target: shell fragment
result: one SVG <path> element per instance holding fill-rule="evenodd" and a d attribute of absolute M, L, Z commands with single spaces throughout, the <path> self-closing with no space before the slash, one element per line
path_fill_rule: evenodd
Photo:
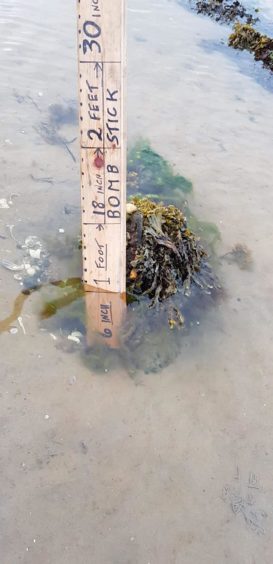
<path fill-rule="evenodd" d="M 82 333 L 78 332 L 79 331 L 75 331 L 68 335 L 67 339 L 76 342 L 74 343 L 80 344 L 82 336 L 83 336 Z"/>
<path fill-rule="evenodd" d="M 40 259 L 41 255 L 41 248 L 37 248 L 39 249 L 31 249 L 29 250 L 29 254 L 32 258 L 36 259 Z"/>
<path fill-rule="evenodd" d="M 0 262 L 1 265 L 6 269 L 12 271 L 22 271 L 25 269 L 25 265 L 23 264 L 19 265 L 8 260 L 4 259 L 3 258 Z"/>
<path fill-rule="evenodd" d="M 3 209 L 9 209 L 9 207 L 10 207 L 8 202 L 7 199 L 0 199 L 0 208 Z"/>

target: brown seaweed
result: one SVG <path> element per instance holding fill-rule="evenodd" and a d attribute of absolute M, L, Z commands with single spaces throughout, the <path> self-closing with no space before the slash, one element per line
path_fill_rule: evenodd
<path fill-rule="evenodd" d="M 230 23 L 240 19 L 248 24 L 257 22 L 258 18 L 249 13 L 243 5 L 239 0 L 198 0 L 196 3 L 196 7 L 197 13 L 205 14 L 219 22 Z"/>
<path fill-rule="evenodd" d="M 136 211 L 128 216 L 127 223 L 127 287 L 129 292 L 138 296 L 148 296 L 152 301 L 152 305 L 162 301 L 177 292 L 179 286 L 189 290 L 191 284 L 194 283 L 202 269 L 203 262 L 206 257 L 206 253 L 197 236 L 188 228 L 186 219 L 182 211 L 173 205 L 165 206 L 160 203 L 156 203 L 146 198 L 139 198 L 135 197 L 132 202 L 136 207 Z"/>
<path fill-rule="evenodd" d="M 272 71 L 273 71 L 273 39 L 265 35 L 258 32 L 252 25 L 236 23 L 233 32 L 229 38 L 229 45 L 236 49 L 242 50 L 246 50 L 254 54 L 255 61 L 261 61 L 265 67 Z"/>

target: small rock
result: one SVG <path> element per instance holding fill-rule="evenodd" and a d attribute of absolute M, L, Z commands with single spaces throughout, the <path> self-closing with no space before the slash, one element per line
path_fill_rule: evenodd
<path fill-rule="evenodd" d="M 25 239 L 25 247 L 30 248 L 28 249 L 36 247 L 40 248 L 42 247 L 42 243 L 40 241 L 37 236 L 31 236 L 33 235 L 29 236 Z"/>
<path fill-rule="evenodd" d="M 32 258 L 36 259 L 40 259 L 41 255 L 41 249 L 39 248 L 37 249 L 31 249 L 29 250 L 29 254 Z"/>
<path fill-rule="evenodd" d="M 26 271 L 29 276 L 34 276 L 35 272 L 36 274 L 36 269 L 34 267 L 30 266 L 27 269 L 26 267 Z"/>
<path fill-rule="evenodd" d="M 136 205 L 131 203 L 127 203 L 126 206 L 126 212 L 129 216 L 130 215 L 137 211 L 137 207 Z"/>
<path fill-rule="evenodd" d="M 0 198 L 0 208 L 3 209 L 8 209 L 10 207 L 8 203 L 7 199 L 2 198 L 1 200 Z"/>
<path fill-rule="evenodd" d="M 88 450 L 88 448 L 86 444 L 85 445 L 84 441 L 81 441 L 80 445 L 81 447 L 82 452 L 85 454 L 87 454 Z"/>

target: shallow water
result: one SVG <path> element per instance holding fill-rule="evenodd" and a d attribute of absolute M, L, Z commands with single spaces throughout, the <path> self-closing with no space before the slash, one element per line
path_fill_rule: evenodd
<path fill-rule="evenodd" d="M 249 2 L 249 6 L 253 8 L 258 8 L 265 18 L 267 18 L 271 23 L 271 27 L 272 25 L 273 8 L 271 0 L 259 0 L 255 2 L 254 0 L 250 0 Z"/>
<path fill-rule="evenodd" d="M 20 322 L 12 323 L 18 332 L 1 334 L 1 479 L 2 483 L 1 532 L 1 560 L 6 564 L 24 563 L 165 564 L 271 563 L 273 545 L 272 354 L 272 208 L 272 155 L 273 93 L 263 85 L 272 82 L 269 74 L 254 63 L 249 54 L 205 48 L 205 42 L 215 45 L 226 39 L 230 30 L 166 0 L 150 2 L 131 0 L 128 5 L 128 125 L 130 142 L 142 135 L 149 139 L 154 149 L 170 161 L 177 171 L 193 181 L 194 190 L 190 205 L 200 218 L 216 223 L 223 236 L 217 252 L 223 256 L 236 242 L 248 245 L 255 261 L 251 271 L 243 271 L 223 260 L 221 270 L 227 297 L 216 310 L 211 311 L 182 342 L 180 355 L 174 364 L 154 376 L 140 373 L 133 380 L 124 369 L 101 375 L 92 374 L 76 351 L 70 354 L 58 347 L 58 340 L 39 328 L 40 295 L 34 293 L 26 300 Z M 20 242 L 34 234 L 50 248 L 67 238 L 76 237 L 79 230 L 78 166 L 63 145 L 48 145 L 39 133 L 39 123 L 49 121 L 48 105 L 59 103 L 75 106 L 77 91 L 75 2 L 21 0 L 16 3 L 2 2 L 0 117 L 1 198 L 13 202 L 0 210 L 1 259 L 19 261 L 22 255 L 6 226 L 14 224 L 13 235 Z M 1 319 L 8 316 L 21 287 L 13 272 L 0 268 Z M 54 280 L 79 275 L 79 263 L 51 256 L 47 275 Z M 71 141 L 77 134 L 77 123 L 61 127 L 61 135 Z M 68 146 L 78 160 L 77 141 Z M 65 214 L 64 205 L 73 211 Z"/>

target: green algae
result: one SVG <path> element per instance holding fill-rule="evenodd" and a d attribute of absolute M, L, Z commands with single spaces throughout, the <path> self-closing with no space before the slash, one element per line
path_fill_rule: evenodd
<path fill-rule="evenodd" d="M 13 322 L 14 324 L 18 319 L 22 312 L 25 301 L 27 300 L 30 294 L 29 292 L 20 292 L 20 293 L 16 298 L 13 305 L 12 311 L 9 316 L 1 320 L 0 321 L 0 334 L 6 332 L 10 331 L 13 326 Z"/>
<path fill-rule="evenodd" d="M 189 207 L 186 205 L 184 206 L 185 216 L 186 216 L 189 228 L 202 240 L 202 243 L 207 252 L 214 261 L 216 257 L 217 244 L 221 241 L 221 234 L 219 229 L 216 224 L 198 219 L 196 215 L 192 213 Z"/>
<path fill-rule="evenodd" d="M 192 192 L 192 182 L 179 174 L 175 174 L 170 164 L 160 155 L 152 149 L 148 141 L 144 140 L 140 140 L 129 150 L 128 157 L 128 164 L 127 187 L 128 196 L 140 195 L 144 195 L 154 200 L 158 200 L 162 199 L 169 203 L 176 203 L 187 195 Z"/>
<path fill-rule="evenodd" d="M 272 71 L 273 71 L 273 39 L 265 35 L 258 32 L 252 25 L 236 23 L 234 27 L 233 32 L 229 37 L 229 45 L 235 49 L 246 50 L 254 54 L 255 61 L 261 61 L 265 67 Z"/>
<path fill-rule="evenodd" d="M 59 311 L 64 308 L 65 308 L 80 298 L 84 296 L 84 290 L 82 282 L 80 278 L 72 278 L 56 282 L 52 282 L 51 286 L 57 287 L 59 289 L 58 296 L 47 300 L 44 305 L 40 314 L 40 319 L 47 319 L 55 315 Z"/>
<path fill-rule="evenodd" d="M 181 175 L 174 174 L 172 167 L 165 159 L 154 151 L 147 140 L 141 139 L 129 150 L 128 157 L 128 166 L 127 189 L 129 198 L 136 196 L 147 197 L 156 202 L 167 204 L 172 204 L 182 209 L 188 223 L 188 227 L 200 237 L 205 248 L 211 254 L 216 253 L 216 246 L 221 238 L 220 232 L 217 226 L 213 223 L 200 220 L 192 211 L 189 206 L 187 199 L 193 191 L 192 181 Z"/>
<path fill-rule="evenodd" d="M 43 301 L 43 305 L 39 313 L 40 320 L 46 320 L 60 313 L 60 311 L 84 296 L 84 291 L 82 282 L 80 278 L 71 278 L 57 281 L 52 281 L 47 284 L 40 284 L 27 289 L 22 290 L 16 298 L 14 302 L 11 314 L 3 320 L 0 320 L 0 334 L 4 332 L 9 331 L 13 323 L 17 321 L 23 310 L 24 305 L 28 298 L 34 293 L 40 292 Z M 72 314 L 70 308 L 69 317 Z M 78 315 L 78 310 L 75 316 L 76 318 Z"/>

